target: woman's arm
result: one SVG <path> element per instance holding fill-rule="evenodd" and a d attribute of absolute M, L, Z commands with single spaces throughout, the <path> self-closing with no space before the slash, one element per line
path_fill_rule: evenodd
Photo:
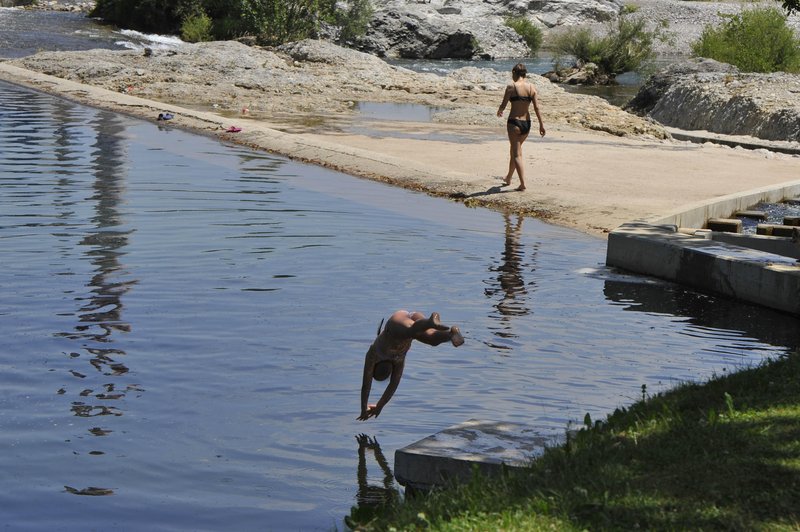
<path fill-rule="evenodd" d="M 375 363 L 374 348 L 371 346 L 365 357 L 362 381 L 361 394 L 361 413 L 357 420 L 364 420 L 368 419 L 368 400 L 371 388 Z"/>
<path fill-rule="evenodd" d="M 509 101 L 511 95 L 512 89 L 512 85 L 508 85 L 505 90 L 504 94 L 503 99 L 498 109 L 497 114 L 498 117 L 502 117 L 503 112 Z"/>
<path fill-rule="evenodd" d="M 544 137 L 546 133 L 543 122 L 539 107 L 538 93 L 534 88 L 533 92 L 532 101 L 535 113 L 539 123 L 539 132 L 542 137 Z"/>
<path fill-rule="evenodd" d="M 395 362 L 390 381 L 382 396 L 376 405 L 370 406 L 365 419 L 372 417 L 378 417 L 385 406 L 390 400 L 395 392 L 401 380 L 404 368 L 404 358 L 399 362 Z"/>

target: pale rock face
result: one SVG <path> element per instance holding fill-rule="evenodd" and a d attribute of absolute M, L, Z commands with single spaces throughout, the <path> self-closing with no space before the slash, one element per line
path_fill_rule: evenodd
<path fill-rule="evenodd" d="M 800 142 L 800 75 L 780 73 L 767 74 L 741 73 L 733 66 L 707 59 L 695 59 L 672 65 L 650 78 L 626 109 L 645 115 L 664 125 L 689 130 L 703 130 L 721 134 L 754 136 L 765 140 Z"/>
<path fill-rule="evenodd" d="M 357 48 L 380 57 L 441 59 L 446 58 L 472 59 L 479 58 L 521 58 L 527 56 L 530 51 L 522 38 L 504 24 L 507 16 L 523 16 L 543 28 L 615 20 L 622 8 L 622 0 L 435 0 L 415 2 L 400 0 L 378 0 L 374 3 L 376 11 L 367 34 L 355 44 Z"/>

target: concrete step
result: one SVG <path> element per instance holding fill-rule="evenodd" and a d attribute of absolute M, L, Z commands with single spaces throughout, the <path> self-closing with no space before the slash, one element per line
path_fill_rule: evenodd
<path fill-rule="evenodd" d="M 792 238 L 800 229 L 800 228 L 788 225 L 770 224 L 757 224 L 756 231 L 757 235 L 763 235 Z"/>
<path fill-rule="evenodd" d="M 395 456 L 394 474 L 398 482 L 407 488 L 425 491 L 453 480 L 466 481 L 471 478 L 474 468 L 487 475 L 497 474 L 505 467 L 518 468 L 525 467 L 534 459 L 542 455 L 546 447 L 558 446 L 564 440 L 554 436 L 543 436 L 528 426 L 513 423 L 479 420 L 471 420 L 450 427 L 396 451 Z"/>
<path fill-rule="evenodd" d="M 766 212 L 762 211 L 754 210 L 744 210 L 738 211 L 733 216 L 751 219 L 762 220 L 766 220 L 767 216 Z"/>
<path fill-rule="evenodd" d="M 738 233 L 742 233 L 742 220 L 738 219 L 720 218 L 709 218 L 706 224 L 706 228 L 713 231 L 723 232 Z"/>

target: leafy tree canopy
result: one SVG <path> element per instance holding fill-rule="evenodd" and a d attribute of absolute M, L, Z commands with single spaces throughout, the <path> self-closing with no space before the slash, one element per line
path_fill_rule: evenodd
<path fill-rule="evenodd" d="M 207 38 L 228 39 L 247 35 L 257 37 L 263 44 L 274 44 L 314 36 L 323 22 L 341 27 L 342 39 L 351 38 L 365 32 L 372 10 L 369 0 L 351 0 L 347 3 L 334 0 L 98 0 L 91 15 L 120 26 L 145 32 L 192 35 L 198 40 Z"/>
<path fill-rule="evenodd" d="M 783 0 L 783 6 L 785 10 L 789 13 L 796 12 L 800 13 L 800 0 Z"/>

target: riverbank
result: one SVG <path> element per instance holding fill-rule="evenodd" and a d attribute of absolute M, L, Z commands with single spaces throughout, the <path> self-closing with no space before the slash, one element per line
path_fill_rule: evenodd
<path fill-rule="evenodd" d="M 383 508 L 376 517 L 374 508 L 355 508 L 347 522 L 355 530 L 546 530 L 796 530 L 800 524 L 800 464 L 797 459 L 797 435 L 800 430 L 800 382 L 795 377 L 800 368 L 800 357 L 797 353 L 756 368 L 713 379 L 705 385 L 690 384 L 616 412 L 603 422 L 587 420 L 587 425 L 563 447 L 550 449 L 527 470 L 498 479 L 477 478 L 473 482 Z"/>
<path fill-rule="evenodd" d="M 500 185 L 507 166 L 508 148 L 503 121 L 494 115 L 507 75 L 486 69 L 463 68 L 446 77 L 417 73 L 389 65 L 377 58 L 318 41 L 306 41 L 275 50 L 253 49 L 237 43 L 205 43 L 147 53 L 122 51 L 52 52 L 0 63 L 0 79 L 66 97 L 80 103 L 153 120 L 164 111 L 176 115 L 166 126 L 182 127 L 355 175 L 462 201 L 468 204 L 526 213 L 600 237 L 625 222 L 676 210 L 685 204 L 796 179 L 798 158 L 788 155 L 674 141 L 661 126 L 625 112 L 596 97 L 571 94 L 539 77 L 531 77 L 539 91 L 548 136 L 529 139 L 525 146 L 528 190 L 521 193 Z M 426 105 L 437 110 L 431 121 L 407 121 L 400 115 L 384 120 L 368 120 L 357 111 L 362 103 Z M 226 133 L 230 126 L 241 128 L 241 133 Z"/>

